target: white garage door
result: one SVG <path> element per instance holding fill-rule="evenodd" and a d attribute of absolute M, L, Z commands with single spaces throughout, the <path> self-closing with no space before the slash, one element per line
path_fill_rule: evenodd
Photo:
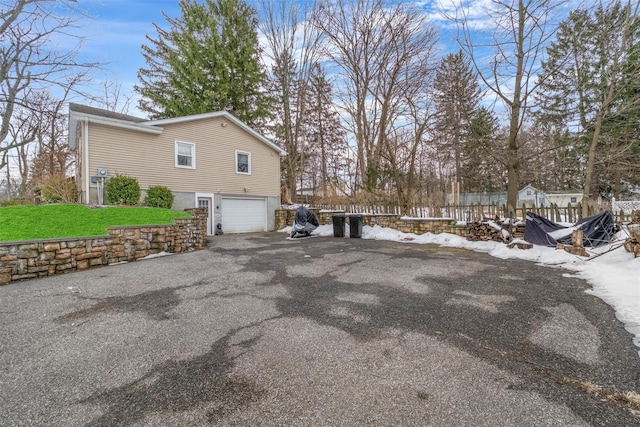
<path fill-rule="evenodd" d="M 256 199 L 228 198 L 222 197 L 222 228 L 225 233 L 234 233 L 257 232 L 266 231 L 266 224 L 267 220 L 265 199 Z"/>

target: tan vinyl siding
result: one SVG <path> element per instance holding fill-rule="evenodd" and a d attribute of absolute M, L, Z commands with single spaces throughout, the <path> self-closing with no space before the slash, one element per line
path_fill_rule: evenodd
<path fill-rule="evenodd" d="M 90 144 L 89 149 L 89 171 L 92 176 L 98 167 L 105 167 L 109 169 L 109 177 L 119 173 L 137 178 L 142 189 L 157 185 L 163 185 L 174 191 L 234 194 L 279 197 L 279 153 L 233 123 L 223 118 L 209 118 L 199 120 L 163 125 L 164 132 L 160 135 L 155 135 L 91 123 L 89 131 Z M 175 166 L 175 141 L 190 143 L 195 145 L 195 169 L 180 168 Z M 237 150 L 251 153 L 251 175 L 236 174 L 235 170 L 236 164 L 235 157 Z"/>

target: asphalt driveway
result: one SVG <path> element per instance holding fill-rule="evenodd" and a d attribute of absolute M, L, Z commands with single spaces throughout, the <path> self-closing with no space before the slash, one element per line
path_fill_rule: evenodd
<path fill-rule="evenodd" d="M 637 349 L 609 306 L 583 291 L 589 286 L 563 271 L 514 260 L 500 260 L 474 252 L 405 243 L 323 237 L 287 241 L 282 233 L 213 237 L 207 250 L 7 285 L 0 288 L 0 425 L 119 426 L 198 425 L 430 425 L 439 426 L 640 425 L 640 413 L 625 393 L 640 393 L 640 363 Z"/>

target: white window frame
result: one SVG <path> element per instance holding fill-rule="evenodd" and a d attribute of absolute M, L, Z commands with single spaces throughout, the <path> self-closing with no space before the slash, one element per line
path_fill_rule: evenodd
<path fill-rule="evenodd" d="M 185 142 L 176 140 L 175 143 L 175 154 L 174 159 L 176 168 L 192 169 L 196 169 L 196 147 L 194 143 Z M 191 151 L 192 165 L 188 166 L 189 165 L 180 165 L 178 161 L 178 149 L 179 145 L 191 146 Z"/>
<path fill-rule="evenodd" d="M 246 151 L 239 150 L 235 150 L 235 170 L 237 174 L 246 175 L 251 175 L 251 153 Z M 247 155 L 248 168 L 248 172 L 243 172 L 239 171 L 238 167 L 239 165 L 238 161 L 238 157 L 240 154 Z"/>

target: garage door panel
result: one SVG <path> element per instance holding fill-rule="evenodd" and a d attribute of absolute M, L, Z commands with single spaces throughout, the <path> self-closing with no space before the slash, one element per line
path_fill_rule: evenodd
<path fill-rule="evenodd" d="M 266 230 L 266 203 L 264 199 L 222 198 L 222 228 L 225 233 L 261 232 Z"/>

